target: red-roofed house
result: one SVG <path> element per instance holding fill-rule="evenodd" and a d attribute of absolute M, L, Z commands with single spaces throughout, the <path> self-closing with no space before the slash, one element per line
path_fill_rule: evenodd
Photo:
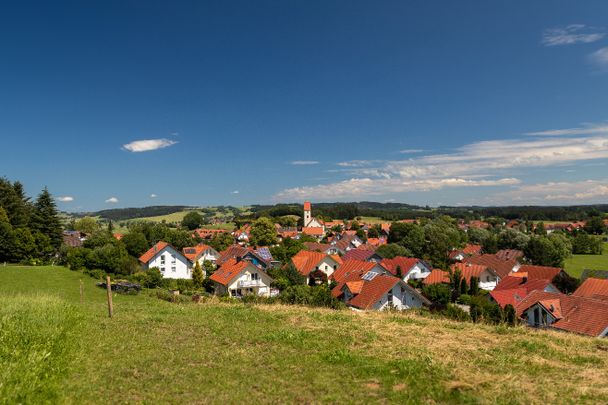
<path fill-rule="evenodd" d="M 330 255 L 324 253 L 312 251 L 302 250 L 292 257 L 291 263 L 301 274 L 310 279 L 311 278 L 318 282 L 327 282 L 328 278 L 336 271 L 342 262 L 339 257 Z"/>
<path fill-rule="evenodd" d="M 424 285 L 439 284 L 450 284 L 449 272 L 438 269 L 433 269 L 431 272 L 422 282 Z"/>
<path fill-rule="evenodd" d="M 552 280 L 563 272 L 561 268 L 545 266 L 527 265 L 521 265 L 517 270 L 513 271 L 510 275 L 515 276 L 526 277 L 530 280 L 537 279 L 541 279 Z"/>
<path fill-rule="evenodd" d="M 157 267 L 164 278 L 181 279 L 191 279 L 191 263 L 182 253 L 166 242 L 160 241 L 140 257 L 139 260 L 145 270 Z"/>
<path fill-rule="evenodd" d="M 551 282 L 550 280 L 541 279 L 529 280 L 526 278 L 511 276 L 507 276 L 506 278 L 502 279 L 490 294 L 491 300 L 495 302 L 503 308 L 509 304 L 515 307 L 529 294 L 533 291 L 543 291 L 547 292 L 558 293 L 559 291 Z"/>
<path fill-rule="evenodd" d="M 595 337 L 608 337 L 608 302 L 591 298 L 540 291 L 537 290 L 531 293 L 518 304 L 516 308 L 517 315 L 526 321 L 529 326 L 536 327 L 552 328 Z"/>
<path fill-rule="evenodd" d="M 473 264 L 486 266 L 490 268 L 501 278 L 503 278 L 507 276 L 511 273 L 519 269 L 520 265 L 517 261 L 513 259 L 509 260 L 503 260 L 499 259 L 496 255 L 490 254 L 482 254 L 484 255 L 470 257 L 466 258 L 464 262 Z"/>
<path fill-rule="evenodd" d="M 375 262 L 379 262 L 383 260 L 381 256 L 374 251 L 369 249 L 365 249 L 361 247 L 349 250 L 346 254 L 345 253 L 342 257 L 343 260 L 357 260 Z"/>
<path fill-rule="evenodd" d="M 384 259 L 379 263 L 396 277 L 400 269 L 402 279 L 406 282 L 411 279 L 416 280 L 420 280 L 426 278 L 431 272 L 430 266 L 420 259 L 397 256 L 392 259 Z"/>
<path fill-rule="evenodd" d="M 220 253 L 219 253 L 212 247 L 202 243 L 192 247 L 186 247 L 183 249 L 183 253 L 193 264 L 197 262 L 197 260 L 202 267 L 206 260 L 211 262 L 215 264 L 220 257 Z"/>
<path fill-rule="evenodd" d="M 585 280 L 578 288 L 573 294 L 573 295 L 581 297 L 601 299 L 604 300 L 608 300 L 608 279 L 591 278 L 591 277 Z"/>
<path fill-rule="evenodd" d="M 390 274 L 387 270 L 378 263 L 356 260 L 344 260 L 342 264 L 333 273 L 330 278 L 338 282 L 342 281 L 352 273 L 364 271 L 365 272 L 373 271 L 379 274 Z"/>
<path fill-rule="evenodd" d="M 271 294 L 270 284 L 274 281 L 261 269 L 247 261 L 233 258 L 227 261 L 209 277 L 215 285 L 215 293 L 219 295 L 223 295 L 227 294 L 233 297 L 241 297 L 248 294 L 254 294 L 269 297 Z"/>
<path fill-rule="evenodd" d="M 389 308 L 393 308 L 401 310 L 420 307 L 424 305 L 431 305 L 430 301 L 423 296 L 401 279 L 387 274 L 379 274 L 373 271 L 359 271 L 350 274 L 331 291 L 333 296 L 344 301 L 346 305 L 359 310 L 383 310 Z"/>
<path fill-rule="evenodd" d="M 500 280 L 500 278 L 493 269 L 484 265 L 480 265 L 468 263 L 456 263 L 451 266 L 452 271 L 460 270 L 463 279 L 466 280 L 469 286 L 472 277 L 477 277 L 479 288 L 490 291 L 494 289 Z"/>

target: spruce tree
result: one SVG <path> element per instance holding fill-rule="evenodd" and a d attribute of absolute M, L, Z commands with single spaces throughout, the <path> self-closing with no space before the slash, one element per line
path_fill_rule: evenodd
<path fill-rule="evenodd" d="M 35 201 L 33 213 L 31 220 L 31 228 L 40 232 L 48 237 L 54 249 L 58 250 L 62 243 L 62 228 L 54 200 L 46 187 L 45 187 Z"/>
<path fill-rule="evenodd" d="M 192 276 L 193 284 L 195 288 L 202 288 L 203 286 L 204 281 L 204 277 L 201 266 L 198 260 L 196 263 L 193 270 Z"/>

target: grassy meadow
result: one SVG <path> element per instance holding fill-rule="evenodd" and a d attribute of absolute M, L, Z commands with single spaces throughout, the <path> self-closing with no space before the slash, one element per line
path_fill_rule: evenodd
<path fill-rule="evenodd" d="M 573 276 L 579 278 L 585 269 L 596 270 L 608 270 L 608 242 L 603 242 L 603 255 L 573 255 L 565 261 L 564 270 Z"/>
<path fill-rule="evenodd" d="M 0 403 L 242 403 L 311 403 L 328 402 L 361 403 L 391 402 L 402 403 L 485 403 L 489 404 L 608 403 L 608 341 L 554 332 L 461 323 L 409 313 L 359 313 L 299 307 L 232 304 L 213 301 L 201 304 L 174 304 L 156 299 L 146 292 L 136 296 L 114 295 L 115 317 L 108 319 L 104 290 L 95 287 L 95 280 L 61 267 L 0 267 Z M 84 301 L 80 303 L 80 280 L 84 281 Z"/>

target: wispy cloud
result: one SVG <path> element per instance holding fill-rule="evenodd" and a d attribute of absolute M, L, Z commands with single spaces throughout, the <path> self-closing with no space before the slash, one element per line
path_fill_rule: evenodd
<path fill-rule="evenodd" d="M 320 163 L 319 161 L 311 160 L 297 160 L 289 162 L 292 165 L 316 165 Z"/>
<path fill-rule="evenodd" d="M 414 154 L 423 152 L 425 150 L 419 149 L 405 149 L 398 151 L 402 154 Z"/>
<path fill-rule="evenodd" d="M 350 167 L 351 179 L 324 184 L 291 188 L 281 191 L 274 196 L 275 200 L 290 201 L 306 198 L 325 199 L 329 196 L 334 197 L 354 198 L 403 192 L 436 190 L 445 188 L 468 187 L 510 186 L 522 184 L 521 180 L 508 171 L 564 165 L 576 162 L 608 158 L 608 137 L 604 136 L 550 137 L 482 141 L 462 146 L 451 153 L 430 155 L 400 160 L 380 162 L 374 167 L 365 167 L 361 164 L 354 164 L 361 161 L 344 162 L 341 165 Z"/>
<path fill-rule="evenodd" d="M 369 166 L 375 163 L 371 160 L 352 160 L 350 161 L 346 161 L 337 163 L 337 166 L 346 167 L 360 167 Z"/>
<path fill-rule="evenodd" d="M 119 202 L 118 198 L 114 197 L 111 197 L 105 200 L 106 203 L 115 204 Z"/>
<path fill-rule="evenodd" d="M 156 198 L 157 196 L 158 195 L 153 193 L 148 197 L 152 198 Z"/>
<path fill-rule="evenodd" d="M 556 204 L 579 203 L 583 202 L 587 203 L 600 202 L 605 201 L 608 196 L 608 179 L 602 180 L 589 180 L 573 182 L 560 182 L 562 181 L 533 184 L 522 185 L 506 192 L 500 193 L 493 197 L 496 201 L 514 203 Z"/>
<path fill-rule="evenodd" d="M 132 152 L 144 152 L 156 150 L 169 147 L 179 142 L 163 138 L 161 139 L 157 139 L 139 140 L 128 143 L 123 145 L 123 149 Z"/>
<path fill-rule="evenodd" d="M 556 129 L 525 133 L 525 135 L 538 136 L 562 136 L 583 135 L 608 134 L 608 124 L 588 124 L 582 127 L 578 127 L 562 129 Z"/>
<path fill-rule="evenodd" d="M 56 199 L 61 202 L 70 202 L 74 201 L 74 198 L 71 196 L 59 196 L 61 197 L 57 197 Z"/>
<path fill-rule="evenodd" d="M 603 70 L 608 69 L 608 47 L 604 47 L 594 52 L 589 55 L 589 59 L 592 64 L 598 68 Z"/>
<path fill-rule="evenodd" d="M 567 26 L 547 29 L 543 32 L 542 40 L 541 43 L 546 46 L 570 45 L 580 43 L 591 43 L 602 39 L 606 34 L 600 29 L 592 27 L 588 27 L 583 24 L 572 24 Z"/>
<path fill-rule="evenodd" d="M 235 190 L 230 193 L 232 194 L 239 194 L 240 193 L 239 190 Z"/>

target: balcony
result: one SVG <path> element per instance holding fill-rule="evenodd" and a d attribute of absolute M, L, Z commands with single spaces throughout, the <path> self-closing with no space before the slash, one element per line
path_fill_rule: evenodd
<path fill-rule="evenodd" d="M 238 283 L 238 287 L 245 287 L 243 288 L 250 287 L 261 287 L 265 286 L 262 282 L 261 280 L 239 280 Z"/>

